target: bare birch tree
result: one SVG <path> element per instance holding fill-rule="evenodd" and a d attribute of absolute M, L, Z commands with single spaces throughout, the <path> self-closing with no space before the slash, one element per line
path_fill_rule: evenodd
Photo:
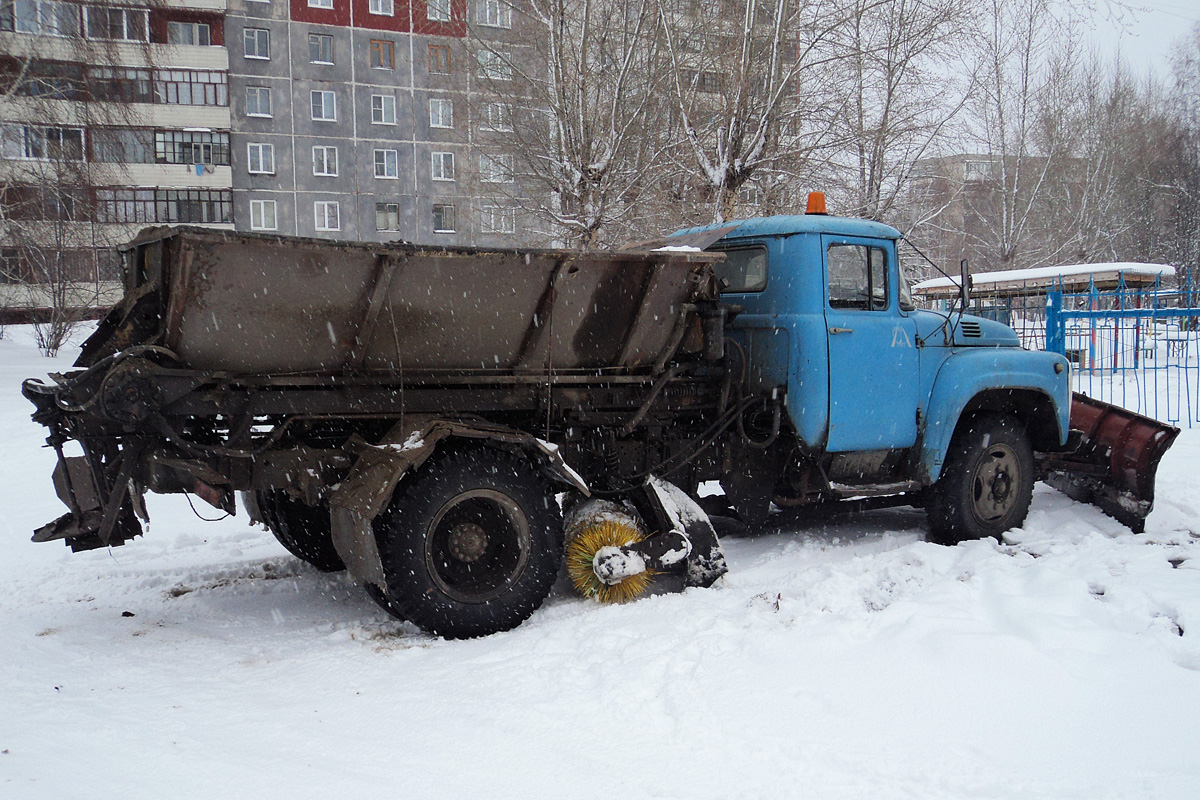
<path fill-rule="evenodd" d="M 488 104 L 508 109 L 511 129 L 497 146 L 511 151 L 524 188 L 530 193 L 537 214 L 549 224 L 554 240 L 571 248 L 586 249 L 627 240 L 637 210 L 639 187 L 656 151 L 655 115 L 659 108 L 655 82 L 658 40 L 658 20 L 653 0 L 528 0 L 513 11 L 526 16 L 533 35 L 521 56 L 485 40 L 474 41 Z M 526 101 L 514 100 L 514 83 L 529 93 Z"/>
<path fill-rule="evenodd" d="M 898 206 L 906 197 L 919 162 L 936 150 L 976 86 L 975 67 L 967 51 L 970 4 L 964 0 L 900 0 L 882 5 L 865 0 L 853 0 L 854 13 L 835 37 L 841 56 L 836 66 L 837 84 L 844 87 L 843 115 L 845 148 L 835 163 L 841 191 L 839 207 L 848 215 L 893 222 Z"/>
<path fill-rule="evenodd" d="M 1075 56 L 1071 34 L 1054 15 L 1050 0 L 984 0 L 986 13 L 979 29 L 982 77 L 977 98 L 970 104 L 974 119 L 974 140 L 978 143 L 986 168 L 981 191 L 970 198 L 970 212 L 977 225 L 965 231 L 969 249 L 980 255 L 988 268 L 999 269 L 1027 266 L 1039 263 L 1031 242 L 1040 202 L 1047 190 L 1049 178 L 1064 156 L 1057 134 L 1062 128 L 1047 125 L 1046 116 L 1038 110 L 1058 105 L 1051 93 L 1069 79 Z"/>
<path fill-rule="evenodd" d="M 695 181 L 713 220 L 721 221 L 736 215 L 739 192 L 760 174 L 777 183 L 781 177 L 804 175 L 817 152 L 830 144 L 836 132 L 838 108 L 827 81 L 831 64 L 838 58 L 833 36 L 855 12 L 845 4 L 815 0 L 732 0 L 728 2 L 690 4 L 659 0 L 659 12 L 664 24 L 665 57 L 669 71 L 668 93 L 678 120 L 676 164 Z"/>
<path fill-rule="evenodd" d="M 1172 95 L 1175 114 L 1181 133 L 1181 148 L 1175 184 L 1179 192 L 1179 203 L 1174 220 L 1174 262 L 1188 269 L 1193 282 L 1200 280 L 1200 23 L 1196 23 L 1184 38 L 1179 39 L 1172 57 L 1172 72 L 1174 83 Z"/>

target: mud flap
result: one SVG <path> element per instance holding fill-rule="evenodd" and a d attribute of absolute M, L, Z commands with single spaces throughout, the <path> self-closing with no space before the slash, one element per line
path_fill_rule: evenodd
<path fill-rule="evenodd" d="M 681 547 L 687 551 L 685 558 L 685 586 L 708 587 L 728 571 L 724 554 L 711 521 L 705 511 L 680 488 L 662 479 L 651 477 L 631 498 L 649 523 L 661 533 L 646 540 L 645 545 L 651 545 L 656 539 L 670 544 L 673 549 Z M 664 566 L 668 566 L 669 556 L 659 555 L 656 560 Z"/>
<path fill-rule="evenodd" d="M 585 482 L 563 459 L 557 447 L 526 432 L 484 423 L 467 423 L 414 414 L 405 427 L 398 426 L 389 436 L 397 442 L 373 445 L 354 437 L 347 446 L 357 457 L 349 473 L 329 496 L 333 545 L 356 582 L 386 586 L 371 523 L 390 503 L 395 487 L 408 474 L 417 469 L 432 456 L 441 442 L 449 438 L 470 439 L 525 450 L 555 485 L 572 488 L 585 496 L 591 494 Z"/>
<path fill-rule="evenodd" d="M 1179 429 L 1140 414 L 1075 393 L 1072 402 L 1070 422 L 1073 437 L 1078 436 L 1078 444 L 1071 452 L 1040 455 L 1040 463 L 1047 483 L 1075 500 L 1092 504 L 1138 533 L 1144 530 L 1145 519 L 1153 508 L 1155 480 L 1158 463 L 1180 433 Z"/>

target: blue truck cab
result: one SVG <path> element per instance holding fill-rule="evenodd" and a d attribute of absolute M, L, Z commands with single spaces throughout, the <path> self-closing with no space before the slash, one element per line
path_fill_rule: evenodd
<path fill-rule="evenodd" d="M 739 308 L 726 329 L 751 391 L 782 394 L 800 460 L 815 464 L 827 488 L 845 483 L 861 494 L 863 484 L 898 485 L 920 494 L 933 513 L 940 506 L 946 531 L 963 529 L 962 515 L 984 517 L 981 533 L 998 533 L 1023 520 L 1034 476 L 1032 450 L 1059 450 L 1067 443 L 1070 399 L 1068 362 L 1059 354 L 1025 350 L 1012 328 L 984 318 L 916 309 L 897 256 L 898 230 L 877 222 L 808 214 L 742 220 L 707 249 L 724 252 L 727 260 L 717 267 L 723 301 Z M 724 227 L 714 225 L 678 233 L 698 234 Z M 971 473 L 943 478 L 948 468 Z"/>

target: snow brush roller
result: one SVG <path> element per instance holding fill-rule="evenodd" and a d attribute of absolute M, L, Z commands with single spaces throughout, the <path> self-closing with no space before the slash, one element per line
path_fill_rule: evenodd
<path fill-rule="evenodd" d="M 567 572 L 576 590 L 582 595 L 603 602 L 624 602 L 637 598 L 649 589 L 657 575 L 663 572 L 683 573 L 685 586 L 708 587 L 727 571 L 724 556 L 708 516 L 683 490 L 663 480 L 651 478 L 640 488 L 629 493 L 624 504 L 598 499 L 585 500 L 570 511 L 565 524 Z M 648 535 L 643 519 L 656 532 Z"/>
<path fill-rule="evenodd" d="M 646 534 L 637 519 L 617 504 L 601 500 L 583 502 L 568 519 L 565 533 L 567 541 L 565 560 L 568 574 L 576 591 L 585 598 L 593 598 L 604 603 L 621 603 L 630 601 L 644 594 L 653 583 L 656 571 L 647 567 L 644 560 L 636 557 L 630 559 L 624 574 L 620 578 L 612 570 L 603 580 L 596 570 L 597 563 L 609 563 L 613 554 L 621 548 L 645 542 Z"/>

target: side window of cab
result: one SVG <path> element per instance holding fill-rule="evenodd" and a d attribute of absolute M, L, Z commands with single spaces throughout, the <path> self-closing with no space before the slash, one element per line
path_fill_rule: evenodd
<path fill-rule="evenodd" d="M 714 265 L 714 270 L 721 288 L 721 293 L 748 293 L 761 292 L 767 287 L 768 267 L 768 252 L 765 246 L 751 246 L 720 251 L 725 254 L 726 261 Z"/>
<path fill-rule="evenodd" d="M 868 311 L 882 311 L 888 309 L 887 264 L 886 251 L 882 248 L 856 244 L 834 244 L 827 246 L 827 273 L 830 308 L 838 309 L 854 309 Z"/>

